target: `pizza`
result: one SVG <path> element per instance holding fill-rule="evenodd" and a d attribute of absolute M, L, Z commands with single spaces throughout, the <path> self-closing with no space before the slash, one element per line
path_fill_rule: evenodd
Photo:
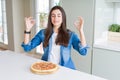
<path fill-rule="evenodd" d="M 33 73 L 40 74 L 49 74 L 54 72 L 58 70 L 58 65 L 55 64 L 51 62 L 47 62 L 41 61 L 43 62 L 36 62 L 32 64 L 30 68 Z"/>

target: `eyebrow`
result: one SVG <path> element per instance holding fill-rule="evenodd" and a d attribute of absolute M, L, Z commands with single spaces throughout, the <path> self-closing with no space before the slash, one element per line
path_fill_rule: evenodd
<path fill-rule="evenodd" d="M 56 14 L 59 15 L 63 15 L 60 13 Z M 53 12 L 51 15 L 55 15 Z"/>

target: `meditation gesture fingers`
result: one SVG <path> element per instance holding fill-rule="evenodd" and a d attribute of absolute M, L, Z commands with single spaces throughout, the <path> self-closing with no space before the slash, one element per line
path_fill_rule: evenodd
<path fill-rule="evenodd" d="M 35 25 L 35 20 L 31 17 L 25 17 L 25 19 L 26 31 L 30 31 L 33 26 Z"/>
<path fill-rule="evenodd" d="M 79 31 L 83 30 L 83 27 L 84 21 L 82 17 L 78 17 L 78 21 L 77 19 L 74 23 L 75 26 L 78 30 Z"/>

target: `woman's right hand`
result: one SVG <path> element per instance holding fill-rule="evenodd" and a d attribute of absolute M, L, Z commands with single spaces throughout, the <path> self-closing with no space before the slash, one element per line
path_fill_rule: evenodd
<path fill-rule="evenodd" d="M 29 31 L 27 32 L 31 31 L 32 28 L 35 24 L 35 19 L 34 21 L 33 17 L 25 17 L 25 19 L 26 31 Z"/>

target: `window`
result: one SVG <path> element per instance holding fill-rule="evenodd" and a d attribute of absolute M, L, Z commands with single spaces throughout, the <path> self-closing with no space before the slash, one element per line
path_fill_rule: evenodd
<path fill-rule="evenodd" d="M 36 6 L 36 13 L 35 11 L 36 19 L 36 32 L 37 32 L 41 29 L 45 28 L 47 24 L 47 19 L 49 11 L 52 6 L 59 5 L 59 0 L 36 0 L 36 4 L 35 2 Z M 36 52 L 39 53 L 43 54 L 44 53 L 42 47 L 42 42 L 41 45 L 37 47 L 37 48 Z"/>
<path fill-rule="evenodd" d="M 8 43 L 7 30 L 6 16 L 6 11 L 5 0 L 0 0 L 0 44 L 3 44 L 7 45 Z"/>

